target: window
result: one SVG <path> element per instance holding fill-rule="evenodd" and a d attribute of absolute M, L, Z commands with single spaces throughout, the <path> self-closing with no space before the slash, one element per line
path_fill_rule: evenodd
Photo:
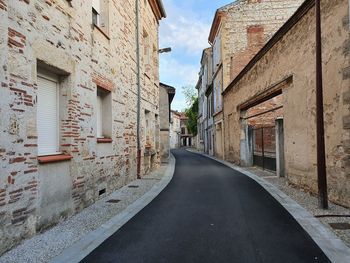
<path fill-rule="evenodd" d="M 186 134 L 186 131 L 184 127 L 181 128 L 181 133 L 184 134 Z"/>
<path fill-rule="evenodd" d="M 92 0 L 92 21 L 93 25 L 100 26 L 100 19 L 101 9 L 101 5 L 100 0 Z"/>
<path fill-rule="evenodd" d="M 59 150 L 59 88 L 58 77 L 53 74 L 47 73 L 43 74 L 44 73 L 38 73 L 37 80 L 38 89 L 37 96 L 37 122 L 38 144 L 38 155 L 40 156 L 57 154 Z"/>
<path fill-rule="evenodd" d="M 145 29 L 143 29 L 144 48 L 144 56 L 146 66 L 151 64 L 151 58 L 152 54 L 151 50 L 150 39 L 149 35 Z"/>
<path fill-rule="evenodd" d="M 108 39 L 109 39 L 109 0 L 92 0 L 92 23 L 95 27 L 101 33 Z"/>
<path fill-rule="evenodd" d="M 112 122 L 111 116 L 112 112 L 111 105 L 111 92 L 100 87 L 97 87 L 96 108 L 96 126 L 97 124 L 96 131 L 96 135 L 98 139 L 105 138 L 111 138 Z"/>

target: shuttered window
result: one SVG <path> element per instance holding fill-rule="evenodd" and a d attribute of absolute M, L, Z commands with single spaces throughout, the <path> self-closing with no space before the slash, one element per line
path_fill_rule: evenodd
<path fill-rule="evenodd" d="M 92 3 L 92 21 L 94 25 L 99 26 L 100 26 L 100 19 L 101 7 L 100 0 L 93 0 Z"/>
<path fill-rule="evenodd" d="M 37 123 L 38 145 L 38 156 L 57 154 L 59 150 L 58 125 L 58 82 L 40 75 L 37 82 L 38 86 L 37 101 Z"/>
<path fill-rule="evenodd" d="M 100 92 L 98 92 L 97 95 L 96 116 L 97 114 L 97 138 L 102 138 L 104 137 L 103 134 L 103 99 Z"/>

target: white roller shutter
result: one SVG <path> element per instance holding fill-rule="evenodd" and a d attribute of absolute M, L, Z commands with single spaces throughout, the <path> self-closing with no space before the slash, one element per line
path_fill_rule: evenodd
<path fill-rule="evenodd" d="M 102 97 L 98 95 L 97 96 L 96 114 L 97 116 L 97 138 L 103 138 L 102 125 L 102 104 L 103 106 Z"/>
<path fill-rule="evenodd" d="M 59 148 L 58 143 L 58 83 L 52 80 L 39 76 L 38 77 L 38 91 L 37 96 L 38 100 L 37 109 L 37 122 L 38 144 L 38 152 L 39 156 L 44 155 L 49 155 L 58 153 Z"/>

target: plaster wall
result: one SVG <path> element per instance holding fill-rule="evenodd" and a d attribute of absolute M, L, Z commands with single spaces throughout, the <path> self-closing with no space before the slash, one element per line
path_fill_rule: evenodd
<path fill-rule="evenodd" d="M 225 153 L 226 160 L 240 164 L 240 142 L 247 139 L 242 131 L 240 118 L 242 113 L 237 106 L 254 98 L 260 93 L 289 76 L 292 76 L 292 82 L 282 87 L 283 95 L 284 129 L 285 172 L 290 182 L 316 193 L 317 189 L 316 172 L 316 123 L 315 114 L 316 110 L 315 79 L 315 13 L 313 7 L 261 58 L 224 96 L 225 120 L 228 120 L 229 129 L 225 129 L 225 138 L 226 142 Z M 349 17 L 348 0 L 324 0 L 322 4 L 322 22 L 324 101 L 325 133 L 327 160 L 327 171 L 329 191 L 329 196 L 332 201 L 348 207 L 350 206 L 350 154 L 349 89 L 350 85 L 349 32 Z"/>

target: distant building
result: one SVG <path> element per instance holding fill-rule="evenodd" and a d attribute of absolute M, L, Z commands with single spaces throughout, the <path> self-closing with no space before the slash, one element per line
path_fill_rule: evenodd
<path fill-rule="evenodd" d="M 183 147 L 190 147 L 194 146 L 193 135 L 190 133 L 189 132 L 187 127 L 188 119 L 188 118 L 184 112 L 181 112 L 180 115 L 180 146 Z"/>
<path fill-rule="evenodd" d="M 213 127 L 208 127 L 208 102 L 206 94 L 207 89 L 212 86 L 212 75 L 213 77 L 212 68 L 212 48 L 210 47 L 202 51 L 201 66 L 198 83 L 197 82 L 196 88 L 198 91 L 198 103 L 199 107 L 198 112 L 197 131 L 198 129 L 197 138 L 197 149 L 204 152 L 209 153 L 209 130 Z"/>
<path fill-rule="evenodd" d="M 208 40 L 212 47 L 212 61 L 213 59 L 212 77 L 213 89 L 212 87 L 213 105 L 209 106 L 213 108 L 213 125 L 212 129 L 208 128 L 213 137 L 208 139 L 214 141 L 214 147 L 213 152 L 215 156 L 224 158 L 224 136 L 223 107 L 222 92 L 226 89 L 230 82 L 245 66 L 250 60 L 273 35 L 294 12 L 304 0 L 286 0 L 282 1 L 270 0 L 259 1 L 243 0 L 239 0 L 218 9 L 215 15 Z M 211 100 L 206 103 L 211 103 Z"/>
<path fill-rule="evenodd" d="M 176 111 L 171 111 L 170 131 L 170 132 L 170 148 L 173 149 L 178 148 L 182 145 L 180 145 L 181 133 L 181 128 L 180 123 L 181 123 L 180 119 L 182 114 Z"/>
<path fill-rule="evenodd" d="M 170 151 L 170 133 L 171 113 L 171 103 L 175 95 L 175 88 L 160 82 L 159 102 L 160 124 L 160 154 L 161 162 L 168 162 Z"/>

